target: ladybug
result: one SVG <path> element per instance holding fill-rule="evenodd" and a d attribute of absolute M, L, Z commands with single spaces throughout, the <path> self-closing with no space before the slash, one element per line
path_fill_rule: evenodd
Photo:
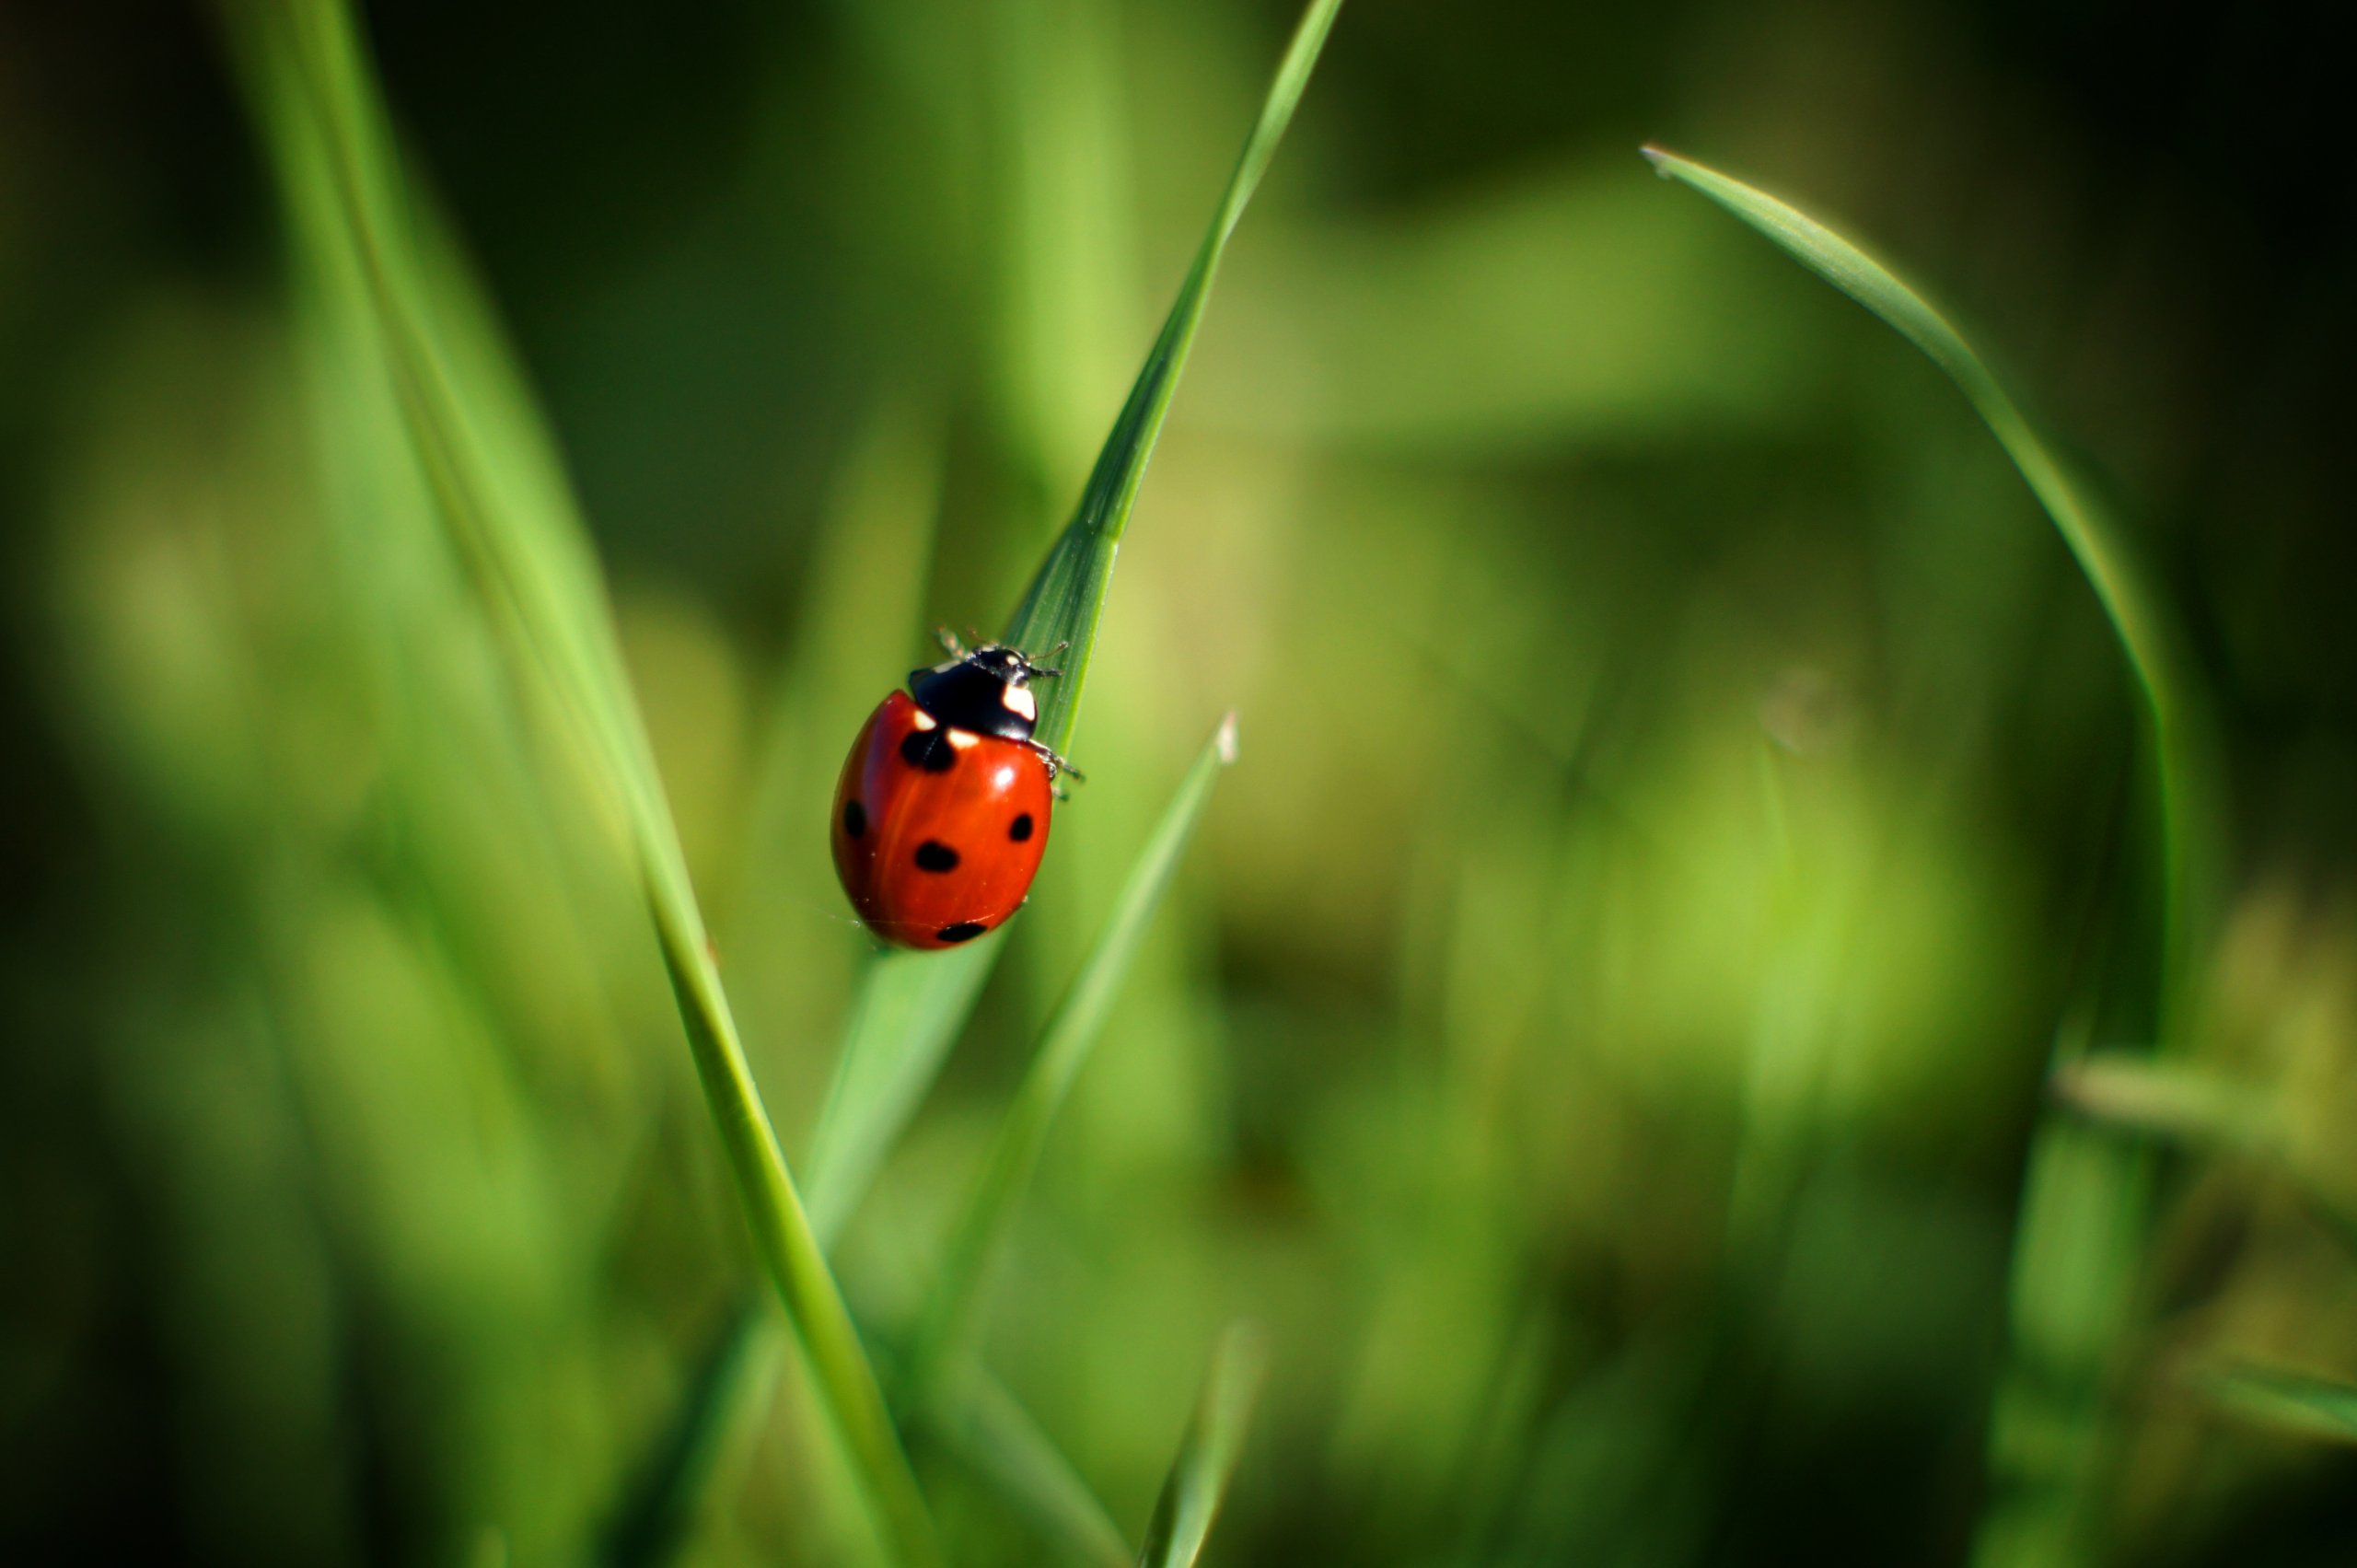
<path fill-rule="evenodd" d="M 1039 707 L 1028 683 L 1062 673 L 1033 665 L 1020 649 L 993 644 L 968 652 L 944 633 L 951 660 L 911 674 L 907 691 L 895 690 L 879 704 L 855 738 L 837 784 L 831 834 L 833 858 L 842 885 L 864 924 L 888 944 L 933 951 L 970 941 L 997 927 L 1023 904 L 1045 850 L 1057 775 L 1070 766 L 1033 737 Z"/>

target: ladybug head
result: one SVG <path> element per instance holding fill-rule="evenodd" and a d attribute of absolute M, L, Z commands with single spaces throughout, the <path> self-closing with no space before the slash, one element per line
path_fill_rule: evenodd
<path fill-rule="evenodd" d="M 992 643 L 977 648 L 966 655 L 961 662 L 971 665 L 1011 685 L 1021 686 L 1035 679 L 1051 678 L 1061 674 L 1059 670 L 1044 668 L 1032 663 L 1021 649 Z"/>
<path fill-rule="evenodd" d="M 1020 648 L 988 644 L 940 665 L 911 672 L 910 691 L 919 707 L 948 727 L 1018 740 L 1030 740 L 1037 722 L 1037 703 L 1028 687 L 1030 680 L 1056 677 L 1061 671 L 1034 665 Z"/>

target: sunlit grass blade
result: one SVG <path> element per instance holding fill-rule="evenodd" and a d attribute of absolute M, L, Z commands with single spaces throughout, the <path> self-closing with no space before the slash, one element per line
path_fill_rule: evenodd
<path fill-rule="evenodd" d="M 2197 1374 L 2192 1384 L 2225 1411 L 2251 1423 L 2294 1435 L 2344 1444 L 2357 1444 L 2357 1385 L 2298 1373 L 2252 1367 L 2239 1367 Z"/>
<path fill-rule="evenodd" d="M 2357 1249 L 2357 1214 L 2291 1139 L 2270 1094 L 2217 1073 L 2139 1053 L 2102 1051 L 2086 1053 L 2058 1065 L 2049 1085 L 2058 1102 L 2108 1126 L 2167 1140 L 2198 1153 L 2235 1155 L 2252 1160 L 2292 1185 L 2317 1219 L 2353 1249 Z"/>
<path fill-rule="evenodd" d="M 1077 716 L 1077 696 L 1093 652 L 1118 546 L 1208 301 L 1212 283 L 1225 247 L 1290 121 L 1341 1 L 1318 0 L 1306 11 L 1286 52 L 1189 272 L 1092 470 L 1073 519 L 1055 540 L 1003 637 L 1042 656 L 1063 645 L 1055 660 L 1066 674 L 1044 687 L 1037 738 L 1057 751 L 1068 750 Z M 931 1082 L 1004 943 L 995 935 L 950 952 L 927 955 L 879 954 L 865 976 L 813 1144 L 813 1201 L 831 1223 L 855 1206 L 871 1176 Z"/>
<path fill-rule="evenodd" d="M 1052 546 L 1004 633 L 1004 641 L 1044 658 L 1062 644 L 1066 649 L 1053 659 L 1066 673 L 1045 689 L 1036 735 L 1059 752 L 1069 748 L 1120 542 L 1207 305 L 1209 291 L 1230 238 L 1283 136 L 1341 6 L 1341 0 L 1314 0 L 1298 25 L 1191 266 L 1084 488 L 1077 512 Z"/>
<path fill-rule="evenodd" d="M 1140 1568 L 1185 1568 L 1196 1561 L 1208 1536 L 1239 1458 L 1266 1364 L 1266 1349 L 1258 1330 L 1237 1324 L 1222 1335 L 1194 1413 L 1156 1504 L 1138 1562 Z"/>
<path fill-rule="evenodd" d="M 2250 1154 L 2265 1153 L 2274 1142 L 2266 1098 L 2217 1074 L 2138 1053 L 2108 1051 L 2088 1052 L 2058 1064 L 2049 1086 L 2057 1101 L 2097 1121 L 2199 1146 Z"/>
<path fill-rule="evenodd" d="M 1038 735 L 1059 750 L 1068 747 L 1078 710 L 1073 697 L 1093 650 L 1116 549 L 1206 305 L 1218 261 L 1295 110 L 1341 2 L 1318 0 L 1298 27 L 1173 307 L 1097 459 L 1073 520 L 1056 540 L 1004 636 L 1007 641 L 1042 652 L 1065 643 L 1058 660 L 1068 672 L 1047 694 Z M 852 1009 L 807 1161 L 808 1223 L 821 1247 L 830 1244 L 861 1200 L 938 1072 L 1004 944 L 1003 933 L 936 954 L 878 953 L 869 963 Z M 717 1413 L 732 1407 L 714 1400 L 703 1408 Z"/>
<path fill-rule="evenodd" d="M 1661 148 L 1647 146 L 1643 153 L 1660 174 L 1690 186 L 1726 208 L 1911 342 L 1956 384 L 2008 455 L 2071 550 L 2114 629 L 2139 691 L 2154 749 L 2166 880 L 2162 967 L 2165 985 L 2177 983 L 2189 922 L 2198 918 L 2207 889 L 2211 765 L 2186 654 L 2171 617 L 2102 512 L 1974 348 L 1938 309 L 1874 257 L 1815 219 L 1762 191 Z M 2175 998 L 2164 997 L 2164 1028 L 2173 1020 Z"/>
<path fill-rule="evenodd" d="M 1103 930 L 1049 1024 L 1026 1077 L 1003 1119 L 983 1170 L 948 1246 L 942 1272 L 922 1319 L 909 1371 L 908 1406 L 922 1407 L 935 1378 L 961 1370 L 993 1265 L 1010 1221 L 1040 1156 L 1051 1127 L 1095 1044 L 1154 914 L 1171 884 L 1185 849 L 1207 806 L 1219 773 L 1236 756 L 1236 725 L 1231 714 L 1207 742 L 1141 853 Z"/>
<path fill-rule="evenodd" d="M 696 1066 L 761 1257 L 810 1357 L 820 1388 L 900 1561 L 924 1565 L 939 1560 L 929 1517 L 852 1321 L 806 1216 L 743 1054 L 620 651 L 597 562 L 489 319 L 425 206 L 408 193 L 380 97 L 345 8 L 332 0 L 288 0 L 231 12 L 251 62 L 259 118 L 279 163 L 303 260 L 325 287 L 355 286 L 374 331 L 348 345 L 390 384 L 437 512 L 527 701 L 551 714 L 586 774 L 612 796 L 625 851 L 633 859 Z"/>
<path fill-rule="evenodd" d="M 1045 689 L 1037 736 L 1053 749 L 1068 749 L 1077 716 L 1077 695 L 1091 658 L 1120 540 L 1206 307 L 1220 258 L 1298 102 L 1341 0 L 1318 0 L 1297 29 L 1179 293 L 1100 452 L 1073 518 L 1051 549 L 1003 637 L 1043 656 L 1062 644 L 1056 661 L 1066 673 Z M 994 936 L 953 952 L 935 955 L 880 954 L 865 979 L 814 1142 L 812 1187 L 830 1218 L 854 1203 L 933 1077 L 1004 944 Z"/>

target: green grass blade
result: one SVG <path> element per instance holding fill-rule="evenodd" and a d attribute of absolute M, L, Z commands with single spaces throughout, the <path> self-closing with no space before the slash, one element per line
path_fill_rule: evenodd
<path fill-rule="evenodd" d="M 821 1111 L 808 1163 L 812 1216 L 822 1238 L 830 1242 L 865 1194 L 888 1153 L 934 1081 L 951 1044 L 970 1013 L 1003 940 L 996 933 L 964 947 L 937 954 L 893 952 L 877 954 L 864 978 L 848 1022 L 835 1073 Z"/>
<path fill-rule="evenodd" d="M 2215 1073 L 2136 1052 L 2104 1051 L 2087 1052 L 2057 1065 L 2049 1086 L 2056 1100 L 2096 1121 L 2200 1147 L 2253 1155 L 2268 1153 L 2275 1142 L 2267 1097 Z"/>
<path fill-rule="evenodd" d="M 2103 1451 L 2103 1373 L 2131 1306 L 2121 1282 L 2133 1277 L 2149 1200 L 2150 1165 L 2135 1151 L 2100 1144 L 2085 1128 L 2049 1122 L 2034 1142 L 2015 1243 L 2011 1324 L 2017 1350 L 1991 1421 L 1990 1461 L 2002 1481 L 1980 1525 L 1973 1560 L 1985 1567 L 2027 1561 L 2071 1562 L 2087 1558 Z M 2111 624 L 2141 700 L 2139 716 L 2151 747 L 2159 822 L 2162 892 L 2154 1027 L 2164 1046 L 2183 1028 L 2192 922 L 2206 905 L 2208 846 L 2214 842 L 2211 752 L 2177 631 L 2110 526 L 1982 358 L 1940 311 L 1863 249 L 1783 202 L 1714 170 L 1654 146 L 1643 152 L 1660 174 L 1688 185 L 1726 208 L 1911 342 L 1955 382 L 2005 450 L 2069 547 Z"/>
<path fill-rule="evenodd" d="M 1003 637 L 1039 655 L 1067 644 L 1058 659 L 1067 674 L 1044 687 L 1037 737 L 1057 751 L 1068 750 L 1120 538 L 1205 308 L 1221 256 L 1293 115 L 1341 1 L 1315 0 L 1297 28 L 1177 298 L 1101 450 L 1072 520 L 1054 541 Z M 814 1141 L 811 1167 L 814 1203 L 830 1227 L 851 1211 L 932 1080 L 1004 945 L 1003 935 L 994 935 L 946 954 L 880 954 L 865 978 Z"/>
<path fill-rule="evenodd" d="M 408 197 L 380 96 L 345 7 L 330 0 L 238 8 L 232 17 L 253 62 L 260 118 L 281 161 L 303 260 L 325 277 L 355 279 L 375 334 L 353 344 L 389 382 L 440 517 L 527 698 L 552 714 L 586 775 L 611 795 L 626 852 L 633 855 L 696 1066 L 757 1245 L 900 1561 L 924 1565 L 940 1560 L 928 1515 L 850 1317 L 805 1214 L 743 1054 L 619 648 L 597 561 L 488 319 L 427 211 Z"/>
<path fill-rule="evenodd" d="M 2049 1089 L 2057 1102 L 2107 1126 L 2164 1139 L 2200 1153 L 2235 1156 L 2256 1161 L 2292 1186 L 2316 1216 L 2347 1247 L 2357 1251 L 2357 1214 L 2287 1132 L 2273 1095 L 2214 1071 L 2138 1053 L 2108 1051 L 2085 1052 L 2056 1067 Z"/>
<path fill-rule="evenodd" d="M 1266 1352 L 1258 1332 L 1238 1324 L 1224 1334 L 1214 1354 L 1199 1403 L 1156 1504 L 1138 1562 L 1140 1568 L 1184 1568 L 1197 1561 L 1239 1458 L 1250 1414 L 1265 1368 Z"/>
<path fill-rule="evenodd" d="M 1174 878 L 1182 854 L 1208 805 L 1217 776 L 1236 758 L 1236 723 L 1230 714 L 1207 742 L 1141 852 L 1103 931 L 1054 1014 L 1015 1100 L 1002 1120 L 990 1155 L 947 1249 L 943 1272 L 923 1317 L 911 1364 L 906 1404 L 922 1408 L 937 1379 L 961 1372 L 993 1269 L 1017 1204 L 1033 1174 L 1053 1121 L 1094 1047 L 1147 928 Z"/>
<path fill-rule="evenodd" d="M 1066 673 L 1044 689 L 1037 734 L 1041 742 L 1061 752 L 1069 747 L 1120 540 L 1203 315 L 1212 285 L 1230 237 L 1283 137 L 1340 7 L 1341 0 L 1314 0 L 1300 21 L 1180 290 L 1087 481 L 1075 515 L 1051 547 L 1004 633 L 1004 641 L 1045 658 L 1058 645 L 1069 645 L 1055 660 Z"/>
<path fill-rule="evenodd" d="M 2239 1367 L 2195 1375 L 2193 1384 L 2223 1410 L 2249 1423 L 2296 1436 L 2357 1445 L 2357 1385 L 2282 1370 Z"/>
<path fill-rule="evenodd" d="M 2075 558 L 2115 632 L 2142 699 L 2142 714 L 2153 739 L 2161 814 L 2165 884 L 2162 975 L 2179 976 L 2188 923 L 2200 910 L 2207 887 L 2211 769 L 2182 643 L 2171 618 L 2107 519 L 1984 361 L 1942 313 L 1874 257 L 1824 225 L 1764 192 L 1664 149 L 1648 145 L 1642 151 L 1658 172 L 1701 192 L 1739 217 L 1912 343 L 1956 384 L 2014 464 Z M 2174 1020 L 2173 998 L 2164 997 L 2164 1028 Z"/>
<path fill-rule="evenodd" d="M 1067 676 L 1046 693 L 1039 736 L 1060 750 L 1068 746 L 1077 712 L 1074 698 L 1093 649 L 1118 543 L 1205 308 L 1217 263 L 1295 110 L 1341 2 L 1318 0 L 1297 29 L 1172 308 L 1098 458 L 1074 519 L 1054 542 L 1005 635 L 1006 641 L 1041 651 L 1064 642 Z M 1002 933 L 946 953 L 878 953 L 862 979 L 815 1132 L 807 1168 L 807 1224 L 822 1248 L 840 1233 L 934 1080 L 1004 947 Z M 723 1400 L 706 1406 L 715 1413 L 731 1408 Z"/>

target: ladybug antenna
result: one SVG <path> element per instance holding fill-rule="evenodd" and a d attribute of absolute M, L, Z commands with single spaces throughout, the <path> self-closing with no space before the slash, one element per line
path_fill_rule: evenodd
<path fill-rule="evenodd" d="M 1033 666 L 1030 670 L 1032 679 L 1060 679 L 1064 673 L 1061 668 L 1048 668 L 1044 666 Z M 1070 648 L 1071 643 L 1067 640 L 1059 643 L 1046 656 L 1051 659 L 1057 658 Z"/>
<path fill-rule="evenodd" d="M 953 657 L 964 658 L 968 651 L 954 633 L 946 625 L 936 627 L 936 638 Z"/>

